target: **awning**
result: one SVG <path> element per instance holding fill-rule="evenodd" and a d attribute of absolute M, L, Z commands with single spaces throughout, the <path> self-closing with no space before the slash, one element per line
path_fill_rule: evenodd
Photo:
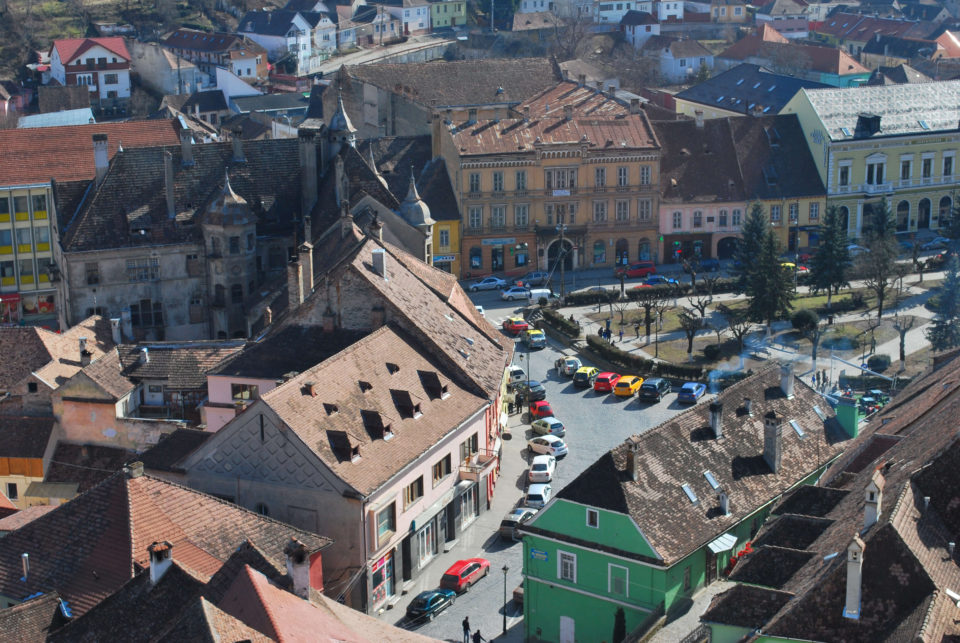
<path fill-rule="evenodd" d="M 508 415 L 506 412 L 502 412 L 500 416 L 500 425 L 501 429 L 506 428 L 508 423 Z"/>
<path fill-rule="evenodd" d="M 453 500 L 455 491 L 452 487 L 440 498 L 423 511 L 411 522 L 410 531 L 415 532 L 429 522 Z"/>
<path fill-rule="evenodd" d="M 723 534 L 708 545 L 710 551 L 716 554 L 732 549 L 735 545 L 737 541 L 736 535 L 728 534 Z"/>

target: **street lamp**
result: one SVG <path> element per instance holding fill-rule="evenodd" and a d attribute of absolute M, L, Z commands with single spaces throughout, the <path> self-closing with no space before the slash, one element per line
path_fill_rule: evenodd
<path fill-rule="evenodd" d="M 503 635 L 505 636 L 507 632 L 507 572 L 509 571 L 509 567 L 505 564 L 502 568 L 504 583 L 504 596 L 503 619 L 502 627 L 503 631 Z"/>
<path fill-rule="evenodd" d="M 558 260 L 560 263 L 560 296 L 562 302 L 565 297 L 565 280 L 564 276 L 565 260 L 564 234 L 567 229 L 566 225 L 562 223 L 557 223 L 556 228 L 559 235 L 559 250 L 557 254 Z"/>

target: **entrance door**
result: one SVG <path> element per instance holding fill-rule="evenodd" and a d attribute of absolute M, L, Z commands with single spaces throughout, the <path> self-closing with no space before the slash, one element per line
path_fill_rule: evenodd
<path fill-rule="evenodd" d="M 460 496 L 461 507 L 460 524 L 461 529 L 465 528 L 476 516 L 477 489 L 477 485 L 474 484 Z"/>
<path fill-rule="evenodd" d="M 560 616 L 560 626 L 559 639 L 560 643 L 575 643 L 575 622 L 573 618 L 565 616 Z"/>
<path fill-rule="evenodd" d="M 497 272 L 504 270 L 504 253 L 503 246 L 493 246 L 491 253 L 491 267 L 492 271 Z"/>
<path fill-rule="evenodd" d="M 929 229 L 930 225 L 931 203 L 929 199 L 925 198 L 920 201 L 918 209 L 918 229 Z"/>
<path fill-rule="evenodd" d="M 708 585 L 717 579 L 717 555 L 708 549 L 706 567 L 706 582 Z"/>

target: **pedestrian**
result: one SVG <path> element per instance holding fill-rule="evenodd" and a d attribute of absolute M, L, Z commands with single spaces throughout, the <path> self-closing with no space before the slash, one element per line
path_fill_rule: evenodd
<path fill-rule="evenodd" d="M 462 622 L 463 634 L 463 643 L 470 643 L 471 630 L 469 622 L 468 617 L 465 617 Z"/>
<path fill-rule="evenodd" d="M 516 403 L 517 413 L 522 415 L 523 401 L 523 395 L 518 393 L 516 396 L 515 405 Z"/>
<path fill-rule="evenodd" d="M 622 326 L 619 331 L 619 342 L 621 343 L 623 342 L 623 338 L 624 332 Z"/>
<path fill-rule="evenodd" d="M 514 412 L 514 397 L 512 396 L 508 396 L 507 401 L 508 411 L 508 415 L 512 415 Z"/>
<path fill-rule="evenodd" d="M 473 643 L 480 643 L 484 641 L 488 641 L 484 637 L 483 638 L 479 629 L 473 634 Z"/>
<path fill-rule="evenodd" d="M 611 319 L 609 318 L 605 320 L 605 323 L 607 332 L 611 331 L 610 330 L 611 324 Z"/>
<path fill-rule="evenodd" d="M 603 327 L 599 327 L 601 328 L 598 328 L 598 334 L 601 339 L 604 338 L 605 334 L 604 328 Z"/>
<path fill-rule="evenodd" d="M 635 334 L 637 339 L 639 339 L 639 336 L 640 324 L 638 323 L 634 325 L 635 330 Z"/>

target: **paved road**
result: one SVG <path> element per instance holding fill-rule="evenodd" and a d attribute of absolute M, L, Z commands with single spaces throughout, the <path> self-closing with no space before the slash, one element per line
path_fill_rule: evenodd
<path fill-rule="evenodd" d="M 461 641 L 461 620 L 467 615 L 475 631 L 479 627 L 484 637 L 507 641 L 523 641 L 522 609 L 509 600 L 507 607 L 507 635 L 503 637 L 504 575 L 501 568 L 507 565 L 506 584 L 509 599 L 514 588 L 522 582 L 522 547 L 520 543 L 508 543 L 495 536 L 500 520 L 517 502 L 523 494 L 528 456 L 525 446 L 529 433 L 528 426 L 520 423 L 520 415 L 510 417 L 512 439 L 504 441 L 502 473 L 495 492 L 491 510 L 479 517 L 449 552 L 441 554 L 395 607 L 380 617 L 405 627 L 404 609 L 418 592 L 436 587 L 441 574 L 453 562 L 462 558 L 481 556 L 491 561 L 491 573 L 434 620 L 412 628 L 422 634 L 444 640 Z M 574 388 L 569 379 L 558 377 L 552 363 L 561 353 L 558 345 L 551 341 L 546 349 L 529 353 L 519 345 L 514 361 L 526 369 L 529 361 L 531 377 L 542 380 L 558 418 L 566 424 L 570 454 L 559 463 L 553 487 L 557 492 L 603 454 L 632 434 L 642 432 L 668 419 L 684 408 L 677 404 L 673 393 L 659 405 L 648 405 Z M 477 293 L 473 301 L 484 306 L 487 317 L 496 327 L 514 311 L 514 305 L 499 301 L 499 292 Z"/>

